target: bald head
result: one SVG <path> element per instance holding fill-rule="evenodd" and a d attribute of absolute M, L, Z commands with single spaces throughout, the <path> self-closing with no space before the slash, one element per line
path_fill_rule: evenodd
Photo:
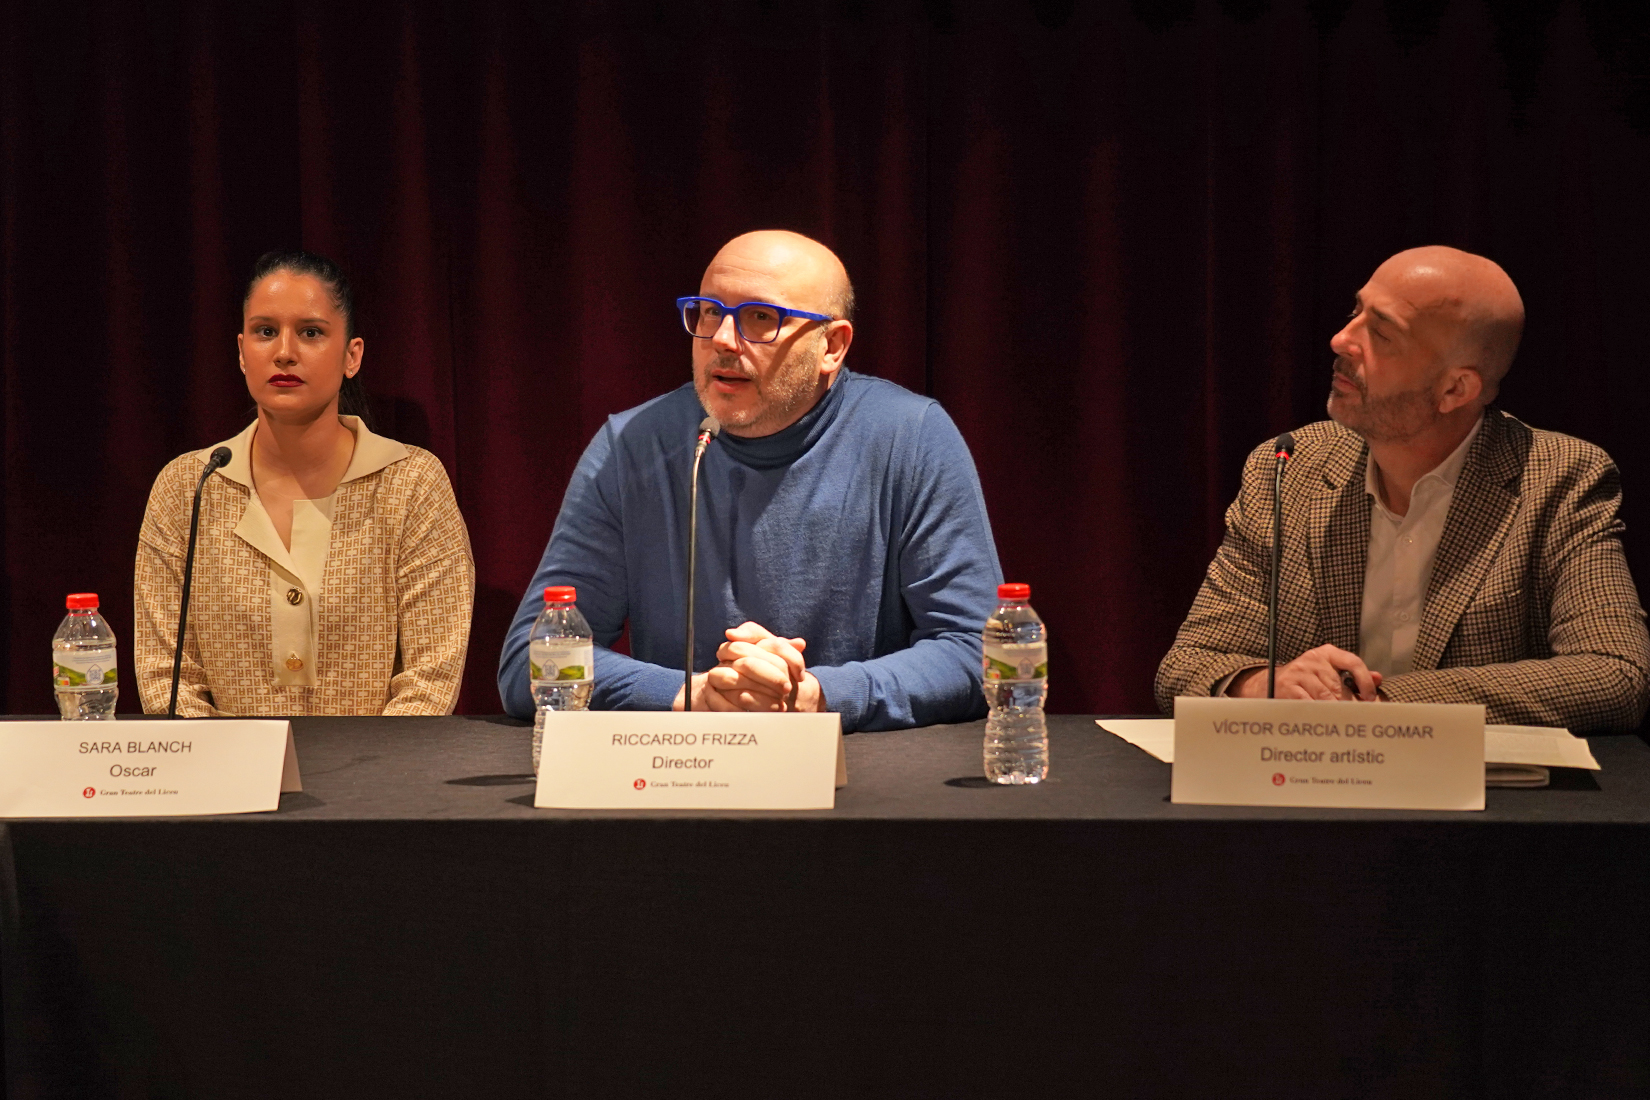
<path fill-rule="evenodd" d="M 1524 306 L 1514 283 L 1501 267 L 1489 259 L 1446 246 L 1427 246 L 1402 251 L 1381 264 L 1375 275 L 1416 309 L 1417 319 L 1432 331 L 1440 352 L 1449 366 L 1473 366 L 1483 380 L 1486 400 L 1492 399 L 1516 354 L 1524 322 Z"/>
<path fill-rule="evenodd" d="M 785 430 L 818 402 L 838 378 L 853 337 L 851 284 L 841 261 L 821 243 L 794 232 L 769 230 L 744 234 L 727 243 L 714 257 L 702 277 L 699 296 L 720 303 L 706 310 L 690 306 L 697 320 L 684 319 L 693 335 L 694 386 L 703 407 L 733 436 L 759 437 Z M 790 311 L 779 319 L 763 303 Z"/>
<path fill-rule="evenodd" d="M 728 242 L 714 257 L 704 274 L 706 284 L 714 278 L 732 278 L 752 287 L 751 297 L 851 321 L 855 295 L 843 263 L 832 251 L 819 242 L 797 233 L 781 230 L 761 230 L 744 234 Z M 760 287 L 769 286 L 771 297 L 764 297 Z"/>

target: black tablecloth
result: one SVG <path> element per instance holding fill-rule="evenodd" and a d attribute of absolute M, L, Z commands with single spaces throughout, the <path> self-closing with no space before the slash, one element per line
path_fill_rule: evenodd
<path fill-rule="evenodd" d="M 306 792 L 284 796 L 279 813 L 216 818 L 10 821 L 0 848 L 6 1067 L 11 1096 L 601 1096 L 654 1093 L 718 1096 L 1610 1097 L 1650 1095 L 1650 972 L 1644 914 L 1650 851 L 1650 750 L 1637 736 L 1593 739 L 1602 774 L 1561 773 L 1557 789 L 1491 791 L 1485 813 L 1233 809 L 1169 804 L 1169 768 L 1080 718 L 1054 717 L 1051 779 L 1038 788 L 994 788 L 980 782 L 980 725 L 849 737 L 850 782 L 832 812 L 760 813 L 539 811 L 532 808 L 526 729 L 501 719 L 313 719 L 294 722 Z"/>

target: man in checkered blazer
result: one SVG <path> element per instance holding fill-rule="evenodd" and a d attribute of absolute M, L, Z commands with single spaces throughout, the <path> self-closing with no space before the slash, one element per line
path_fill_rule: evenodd
<path fill-rule="evenodd" d="M 1358 295 L 1351 320 L 1330 342 L 1336 357 L 1327 420 L 1298 430 L 1282 488 L 1283 521 L 1276 697 L 1482 703 L 1489 722 L 1567 727 L 1578 732 L 1635 729 L 1650 702 L 1650 634 L 1621 546 L 1620 473 L 1602 449 L 1572 437 L 1531 428 L 1491 404 L 1520 341 L 1524 309 L 1513 282 L 1491 261 L 1450 248 L 1406 250 L 1382 264 Z M 1268 442 L 1250 454 L 1223 540 L 1185 622 L 1157 672 L 1156 701 L 1168 713 L 1177 695 L 1265 696 L 1274 447 Z"/>

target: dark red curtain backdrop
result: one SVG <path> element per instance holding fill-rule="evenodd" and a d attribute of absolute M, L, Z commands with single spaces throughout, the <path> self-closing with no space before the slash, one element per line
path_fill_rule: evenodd
<path fill-rule="evenodd" d="M 134 540 L 152 478 L 170 457 L 231 435 L 250 418 L 233 351 L 245 271 L 265 248 L 302 246 L 340 259 L 359 283 L 366 380 L 386 434 L 433 449 L 447 465 L 469 524 L 481 578 L 462 710 L 497 711 L 493 672 L 504 626 L 541 552 L 574 461 L 603 418 L 686 380 L 688 345 L 670 310 L 723 240 L 752 227 L 794 227 L 834 246 L 857 282 L 862 309 L 850 365 L 939 398 L 974 448 L 1007 576 L 1029 582 L 1052 629 L 1055 710 L 1148 711 L 1152 676 L 1213 552 L 1244 453 L 1262 438 L 1323 415 L 1329 340 L 1369 271 L 1393 250 L 1436 241 L 1483 252 L 1504 263 L 1526 295 L 1530 328 L 1502 404 L 1534 424 L 1598 441 L 1624 469 L 1635 571 L 1650 578 L 1650 547 L 1633 518 L 1650 515 L 1650 392 L 1642 382 L 1650 236 L 1650 22 L 1624 5 L 1394 0 L 926 3 L 459 3 L 274 5 L 13 0 L 0 11 L 0 383 L 3 387 L 3 692 L 7 712 L 49 711 L 47 646 L 68 591 L 98 590 L 130 661 Z"/>

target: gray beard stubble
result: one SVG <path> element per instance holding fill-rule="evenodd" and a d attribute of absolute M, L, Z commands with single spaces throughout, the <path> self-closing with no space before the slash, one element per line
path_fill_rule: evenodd
<path fill-rule="evenodd" d="M 820 346 L 797 349 L 791 361 L 769 381 L 766 390 L 759 390 L 760 406 L 747 414 L 727 419 L 723 426 L 761 433 L 769 425 L 782 425 L 794 419 L 806 404 L 818 380 L 818 365 L 823 354 Z M 721 357 L 708 367 L 703 378 L 695 376 L 695 389 L 702 408 L 709 410 L 711 372 L 725 366 L 741 370 L 735 357 Z"/>
<path fill-rule="evenodd" d="M 1361 400 L 1357 408 L 1337 417 L 1335 410 L 1336 393 L 1332 386 L 1326 406 L 1329 417 L 1369 441 L 1378 443 L 1401 442 L 1420 434 L 1439 417 L 1429 385 L 1372 400 L 1364 383 L 1352 372 L 1339 369 L 1343 359 L 1336 357 L 1335 372 L 1345 378 L 1355 387 Z"/>

